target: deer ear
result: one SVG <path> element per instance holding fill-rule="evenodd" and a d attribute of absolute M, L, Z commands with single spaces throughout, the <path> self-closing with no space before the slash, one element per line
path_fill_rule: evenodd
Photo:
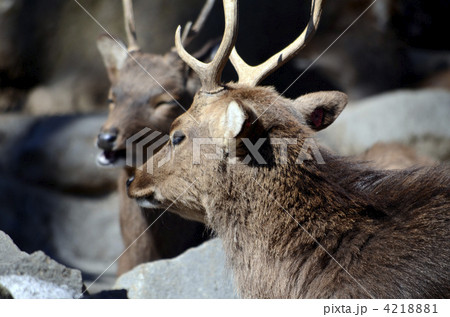
<path fill-rule="evenodd" d="M 118 74 L 120 70 L 123 66 L 128 55 L 127 49 L 124 43 L 120 41 L 117 41 L 108 35 L 104 34 L 97 39 L 97 46 L 102 56 L 104 63 L 106 67 L 109 79 L 112 83 L 116 82 L 118 78 Z"/>
<path fill-rule="evenodd" d="M 295 100 L 293 106 L 296 110 L 300 112 L 306 124 L 314 130 L 318 131 L 327 127 L 332 124 L 346 106 L 348 101 L 347 95 L 341 92 L 335 91 L 325 91 L 321 92 L 311 93 L 300 97 Z"/>
<path fill-rule="evenodd" d="M 220 119 L 219 126 L 223 133 L 222 134 L 224 138 L 235 138 L 241 131 L 246 120 L 248 116 L 244 110 L 237 102 L 233 100 L 229 104 L 225 112 Z"/>

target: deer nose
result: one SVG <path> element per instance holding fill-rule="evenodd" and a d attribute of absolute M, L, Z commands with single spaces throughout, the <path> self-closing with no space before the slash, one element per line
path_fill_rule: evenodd
<path fill-rule="evenodd" d="M 134 180 L 135 178 L 136 177 L 132 176 L 131 177 L 127 179 L 126 183 L 127 189 L 129 187 Z"/>
<path fill-rule="evenodd" d="M 112 150 L 113 147 L 118 135 L 118 130 L 116 129 L 111 129 L 105 132 L 101 132 L 98 136 L 97 141 L 97 146 L 102 149 L 107 150 Z"/>

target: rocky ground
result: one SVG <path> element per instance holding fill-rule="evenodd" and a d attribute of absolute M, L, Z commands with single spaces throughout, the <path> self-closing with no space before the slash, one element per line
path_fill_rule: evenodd
<path fill-rule="evenodd" d="M 205 242 L 201 246 L 188 250 L 183 254 L 176 258 L 171 260 L 161 260 L 153 263 L 140 265 L 129 272 L 119 277 L 114 286 L 114 289 L 126 289 L 128 293 L 128 297 L 137 299 L 148 298 L 157 298 L 161 299 L 168 298 L 239 298 L 233 286 L 232 275 L 225 265 L 225 256 L 223 252 L 221 241 L 218 238 Z"/>
<path fill-rule="evenodd" d="M 0 261 L 0 299 L 38 299 L 57 298 L 61 299 L 100 298 L 161 298 L 238 298 L 233 285 L 231 274 L 224 265 L 225 259 L 220 240 L 216 239 L 208 241 L 201 246 L 187 251 L 182 255 L 172 260 L 163 260 L 148 264 L 144 264 L 123 275 L 115 282 L 114 289 L 110 289 L 112 285 L 104 282 L 94 283 L 84 276 L 80 270 L 70 268 L 58 263 L 41 251 L 30 254 L 21 251 L 5 233 L 0 231 L 0 253 L 2 257 Z"/>
<path fill-rule="evenodd" d="M 83 286 L 81 272 L 78 270 L 68 268 L 58 263 L 40 251 L 29 254 L 21 251 L 13 242 L 8 235 L 0 231 L 0 252 L 2 255 L 0 262 L 0 280 L 1 298 L 15 298 L 19 299 L 30 298 L 77 298 L 82 296 Z"/>
<path fill-rule="evenodd" d="M 117 267 L 113 263 L 123 250 L 118 221 L 118 203 L 116 191 L 116 171 L 100 169 L 95 164 L 96 149 L 94 145 L 95 136 L 106 116 L 101 115 L 34 117 L 20 115 L 2 115 L 0 119 L 0 152 L 8 154 L 0 156 L 0 230 L 4 232 L 0 234 L 0 291 L 1 297 L 28 298 L 73 298 L 79 296 L 84 283 L 91 295 L 106 290 L 95 297 L 127 297 L 134 298 L 233 298 L 237 296 L 232 285 L 230 273 L 225 268 L 223 251 L 219 240 L 213 240 L 172 260 L 164 260 L 141 265 L 117 279 L 115 273 Z M 378 141 L 389 142 L 394 141 L 406 145 L 435 160 L 446 161 L 450 160 L 450 93 L 442 90 L 417 90 L 388 93 L 349 105 L 335 124 L 319 135 L 319 142 L 342 154 L 349 155 L 361 153 Z"/>

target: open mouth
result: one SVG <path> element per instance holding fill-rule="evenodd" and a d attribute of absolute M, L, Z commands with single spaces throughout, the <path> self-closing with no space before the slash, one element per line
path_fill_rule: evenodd
<path fill-rule="evenodd" d="M 124 166 L 126 161 L 126 150 L 125 149 L 121 150 L 105 150 L 97 155 L 97 163 L 101 166 Z"/>

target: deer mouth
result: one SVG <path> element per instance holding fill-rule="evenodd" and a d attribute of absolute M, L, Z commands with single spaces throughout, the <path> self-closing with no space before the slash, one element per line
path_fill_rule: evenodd
<path fill-rule="evenodd" d="M 137 198 L 136 201 L 139 206 L 143 208 L 152 209 L 158 209 L 162 207 L 162 203 L 158 200 L 152 197 L 146 197 L 144 198 Z"/>
<path fill-rule="evenodd" d="M 107 167 L 121 167 L 125 166 L 126 160 L 126 152 L 125 148 L 120 150 L 105 150 L 98 154 L 97 158 L 97 162 L 100 166 Z"/>

